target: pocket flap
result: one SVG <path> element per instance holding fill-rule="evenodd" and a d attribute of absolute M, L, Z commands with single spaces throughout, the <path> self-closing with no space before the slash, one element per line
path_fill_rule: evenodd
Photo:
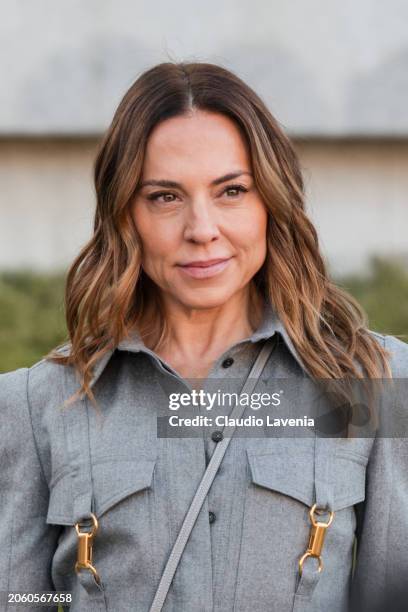
<path fill-rule="evenodd" d="M 148 458 L 125 460 L 121 459 L 117 460 L 110 457 L 105 459 L 101 458 L 92 465 L 92 473 L 95 501 L 95 513 L 98 518 L 116 504 L 131 495 L 150 487 L 152 483 L 154 468 L 156 460 Z M 46 522 L 54 524 L 67 525 L 73 525 L 73 500 L 75 496 L 74 475 L 71 471 L 64 473 L 50 485 L 50 493 L 49 504 Z"/>
<path fill-rule="evenodd" d="M 274 490 L 299 500 L 310 507 L 313 503 L 314 487 L 313 473 L 314 469 L 313 462 L 313 453 L 302 451 L 295 453 L 259 452 L 246 450 L 251 473 L 252 482 L 257 485 Z"/>
<path fill-rule="evenodd" d="M 335 483 L 334 510 L 338 510 L 358 503 L 365 500 L 366 468 L 368 457 L 345 451 L 338 451 L 335 460 L 334 471 Z"/>
<path fill-rule="evenodd" d="M 96 515 L 100 516 L 117 503 L 130 495 L 138 492 L 150 487 L 152 482 L 154 467 L 157 460 L 144 458 L 143 459 L 124 461 L 125 460 L 115 461 L 110 458 L 109 460 L 96 463 L 93 467 L 93 471 L 95 498 L 95 506 Z"/>
<path fill-rule="evenodd" d="M 252 482 L 256 485 L 264 487 L 294 498 L 311 507 L 315 500 L 314 473 L 314 453 L 303 449 L 297 451 L 292 448 L 290 452 L 273 452 L 247 450 L 247 454 Z M 334 491 L 334 499 L 333 510 L 337 511 L 365 500 L 366 458 L 343 452 L 334 455 L 332 466 L 332 472 Z"/>

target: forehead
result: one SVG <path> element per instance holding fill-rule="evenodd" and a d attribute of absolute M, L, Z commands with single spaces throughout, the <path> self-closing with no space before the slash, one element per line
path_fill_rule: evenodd
<path fill-rule="evenodd" d="M 251 167 L 250 157 L 246 141 L 234 121 L 223 114 L 196 110 L 191 114 L 170 118 L 158 124 L 150 134 L 147 144 L 143 172 L 144 178 L 169 178 L 167 174 L 187 175 L 190 173 L 200 171 L 201 177 L 206 171 L 210 176 L 218 176 L 238 168 L 250 171 Z"/>

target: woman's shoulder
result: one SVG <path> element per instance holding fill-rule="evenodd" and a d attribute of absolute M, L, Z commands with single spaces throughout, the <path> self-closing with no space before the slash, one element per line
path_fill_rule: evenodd
<path fill-rule="evenodd" d="M 394 335 L 388 334 L 383 334 L 369 329 L 370 334 L 372 334 L 390 354 L 390 364 L 393 376 L 393 378 L 408 378 L 408 343 Z M 404 336 L 408 339 L 408 335 Z"/>
<path fill-rule="evenodd" d="M 0 373 L 0 410 L 2 414 L 10 404 L 16 405 L 26 403 L 28 374 L 29 368 L 25 367 L 21 367 L 11 371 Z"/>
<path fill-rule="evenodd" d="M 51 476 L 51 466 L 63 464 L 63 433 L 64 429 L 62 419 L 64 402 L 73 392 L 71 383 L 76 380 L 71 368 L 43 358 L 28 367 L 23 367 L 0 374 L 0 431 L 5 432 L 0 445 L 0 456 L 14 456 L 17 461 L 21 461 L 26 449 L 34 444 L 45 478 L 49 483 Z M 51 448 L 54 448 L 54 455 L 51 461 Z"/>
<path fill-rule="evenodd" d="M 0 373 L 0 392 L 20 392 L 22 386 L 27 385 L 33 381 L 39 385 L 47 385 L 48 389 L 52 390 L 66 374 L 66 367 L 50 360 L 44 357 L 34 363 L 30 366 L 20 367 L 6 372 Z"/>
<path fill-rule="evenodd" d="M 47 412 L 55 413 L 55 408 L 72 394 L 76 379 L 72 367 L 59 364 L 43 357 L 29 367 L 22 367 L 0 374 L 0 413 L 11 413 L 14 419 L 19 417 L 24 418 L 24 414 L 28 412 L 32 420 L 43 419 Z"/>

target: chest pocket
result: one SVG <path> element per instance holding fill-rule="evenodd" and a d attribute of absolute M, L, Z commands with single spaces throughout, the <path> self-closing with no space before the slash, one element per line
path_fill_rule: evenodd
<path fill-rule="evenodd" d="M 298 451 L 294 449 L 294 453 L 262 452 L 247 451 L 252 483 L 259 486 L 276 491 L 300 501 L 311 508 L 315 500 L 315 489 L 314 456 L 313 451 Z M 365 500 L 365 482 L 367 457 L 353 452 L 334 448 L 334 455 L 328 475 L 332 478 L 333 497 L 332 510 L 337 511 Z"/>
<path fill-rule="evenodd" d="M 245 504 L 240 565 L 237 588 L 239 592 L 238 597 L 242 609 L 250 609 L 251 578 L 244 587 L 248 575 L 259 583 L 260 573 L 264 572 L 265 596 L 263 603 L 266 609 L 272 611 L 313 612 L 329 609 L 333 612 L 345 610 L 355 528 L 353 505 L 363 501 L 365 497 L 366 466 L 368 459 L 364 449 L 359 453 L 339 439 L 312 440 L 300 439 L 273 439 L 267 448 L 247 448 L 247 461 L 249 482 Z M 312 529 L 310 510 L 317 501 L 324 502 L 318 505 L 330 508 L 333 512 L 332 522 L 325 530 L 324 540 L 321 552 L 321 572 L 317 558 L 311 556 L 305 559 L 300 573 L 299 560 L 309 548 Z M 322 512 L 321 517 L 314 513 L 314 517 L 318 522 L 327 523 L 331 513 Z M 288 601 L 293 601 L 292 606 L 288 606 Z"/>
<path fill-rule="evenodd" d="M 114 609 L 114 601 L 108 609 L 108 594 L 106 590 L 106 578 L 112 574 L 112 568 L 116 566 L 110 555 L 113 550 L 117 559 L 121 557 L 121 546 L 133 545 L 139 556 L 147 555 L 151 546 L 151 516 L 148 496 L 153 486 L 154 473 L 156 458 L 143 456 L 130 459 L 115 458 L 111 456 L 95 458 L 92 467 L 92 484 L 93 498 L 89 497 L 92 511 L 97 518 L 98 523 L 92 544 L 91 565 L 97 571 L 97 576 L 89 569 L 82 567 L 76 573 L 75 565 L 79 557 L 79 536 L 74 525 L 79 519 L 78 509 L 81 505 L 81 495 L 91 493 L 87 490 L 81 489 L 81 483 L 86 483 L 71 470 L 63 472 L 50 484 L 50 496 L 46 522 L 71 527 L 64 534 L 65 541 L 58 555 L 57 567 L 52 566 L 57 584 L 61 574 L 69 577 L 72 585 L 73 599 L 70 609 L 74 612 L 85 610 L 92 612 L 106 612 Z M 87 520 L 81 521 L 80 532 L 89 531 Z"/>
<path fill-rule="evenodd" d="M 94 507 L 95 513 L 98 518 L 110 511 L 118 504 L 127 498 L 145 490 L 151 488 L 156 460 L 152 458 L 148 458 L 142 457 L 128 460 L 120 459 L 116 460 L 112 457 L 100 458 L 93 464 L 92 471 L 94 498 Z M 73 471 L 65 470 L 50 483 L 50 496 L 46 522 L 49 523 L 70 526 L 74 526 L 74 499 L 76 491 Z"/>

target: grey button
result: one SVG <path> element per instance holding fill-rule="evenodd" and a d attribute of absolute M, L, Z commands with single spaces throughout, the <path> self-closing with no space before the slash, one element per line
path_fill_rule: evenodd
<path fill-rule="evenodd" d="M 217 431 L 212 432 L 211 437 L 214 442 L 218 442 L 222 440 L 223 438 L 223 434 L 222 432 L 217 430 Z"/>

